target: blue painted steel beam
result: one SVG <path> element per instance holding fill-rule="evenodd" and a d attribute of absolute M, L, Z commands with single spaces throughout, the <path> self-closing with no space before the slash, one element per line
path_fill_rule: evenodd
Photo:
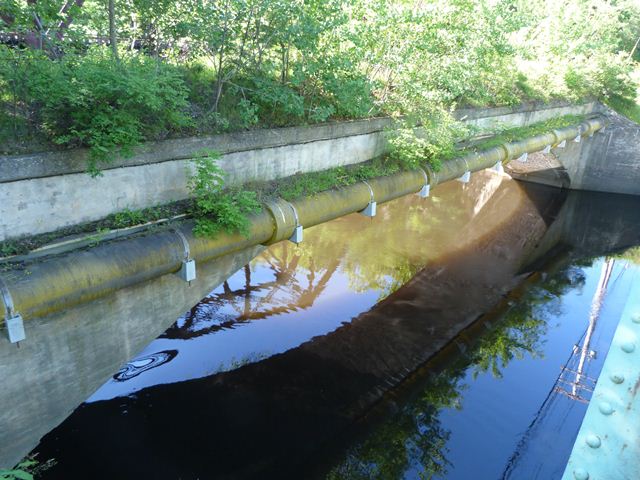
<path fill-rule="evenodd" d="M 636 480 L 640 478 L 640 402 L 638 395 L 640 388 L 640 282 L 636 279 L 630 293 L 584 418 L 566 468 L 562 480 Z"/>

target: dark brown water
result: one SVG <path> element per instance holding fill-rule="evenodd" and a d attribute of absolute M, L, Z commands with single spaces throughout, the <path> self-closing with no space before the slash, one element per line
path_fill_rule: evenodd
<path fill-rule="evenodd" d="M 468 186 L 453 182 L 439 187 L 429 200 L 407 197 L 380 207 L 376 219 L 354 215 L 306 230 L 303 245 L 283 243 L 271 247 L 202 300 L 116 374 L 62 424 L 44 437 L 36 450 L 39 460 L 56 459 L 43 478 L 382 478 L 551 478 L 563 469 L 584 411 L 583 404 L 549 392 L 556 386 L 559 368 L 571 360 L 572 349 L 586 327 L 585 316 L 604 255 L 636 245 L 640 239 L 638 199 L 590 194 L 575 195 L 539 187 L 527 187 L 488 172 L 477 174 Z M 636 270 L 627 260 L 619 259 L 615 272 L 619 279 L 609 294 L 611 306 L 604 309 L 594 345 L 606 350 L 618 310 Z M 589 364 L 596 377 L 602 356 Z"/>

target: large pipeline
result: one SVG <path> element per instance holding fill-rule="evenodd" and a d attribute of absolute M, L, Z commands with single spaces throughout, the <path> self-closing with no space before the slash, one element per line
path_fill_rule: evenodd
<path fill-rule="evenodd" d="M 164 275 L 180 271 L 186 258 L 204 262 L 256 245 L 269 245 L 291 237 L 297 227 L 310 227 L 352 213 L 362 211 L 372 202 L 383 203 L 423 189 L 428 184 L 430 188 L 463 175 L 509 162 L 525 153 L 535 152 L 592 134 L 605 126 L 605 118 L 597 116 L 581 123 L 519 141 L 506 144 L 484 151 L 471 153 L 444 163 L 438 171 L 429 169 L 402 172 L 288 202 L 280 199 L 266 204 L 261 212 L 251 217 L 248 237 L 237 234 L 221 234 L 214 238 L 195 237 L 192 233 L 193 222 L 185 222 L 177 230 L 168 230 L 115 242 L 102 244 L 88 250 L 73 252 L 64 256 L 46 258 L 22 268 L 0 273 L 0 303 L 4 303 L 4 309 L 0 308 L 0 323 L 19 314 L 24 320 L 40 317 L 62 310 L 79 303 L 90 301 L 120 289 Z"/>

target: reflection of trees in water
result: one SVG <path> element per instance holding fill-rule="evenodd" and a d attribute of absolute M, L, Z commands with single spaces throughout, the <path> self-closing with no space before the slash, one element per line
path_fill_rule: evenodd
<path fill-rule="evenodd" d="M 324 290 L 339 265 L 339 258 L 332 259 L 325 268 L 317 268 L 313 259 L 305 262 L 305 276 L 295 274 L 303 269 L 301 265 L 304 255 L 293 246 L 284 242 L 268 249 L 261 257 L 261 261 L 267 265 L 273 277 L 267 281 L 253 282 L 251 266 L 247 265 L 243 268 L 244 276 L 244 286 L 232 290 L 227 280 L 223 283 L 221 292 L 211 294 L 203 299 L 165 332 L 161 337 L 187 339 L 197 337 L 226 328 L 232 328 L 238 323 L 267 318 L 272 316 L 310 307 Z"/>
<path fill-rule="evenodd" d="M 372 290 L 380 291 L 379 300 L 383 299 L 405 284 L 432 260 L 440 259 L 454 251 L 466 242 L 470 243 L 489 233 L 496 218 L 503 218 L 505 209 L 503 203 L 508 199 L 511 204 L 521 191 L 516 184 L 498 180 L 488 192 L 486 186 L 494 177 L 487 172 L 477 175 L 479 180 L 466 185 L 461 185 L 454 182 L 443 185 L 428 199 L 416 201 L 415 197 L 406 197 L 379 208 L 379 218 L 373 220 L 360 218 L 360 226 L 373 225 L 364 235 L 358 235 L 360 228 L 354 228 L 349 240 L 350 247 L 343 260 L 341 267 L 349 279 L 350 288 L 357 292 Z"/>
<path fill-rule="evenodd" d="M 463 209 L 457 203 L 437 202 L 437 197 L 428 202 L 417 203 L 411 199 L 404 199 L 387 210 L 384 205 L 380 210 L 380 216 L 375 227 L 369 229 L 366 235 L 354 234 L 350 241 L 350 248 L 342 263 L 342 269 L 348 278 L 350 287 L 353 291 L 360 292 L 375 290 L 379 292 L 379 300 L 383 299 L 405 284 L 432 259 L 438 258 L 446 248 L 451 246 L 451 240 L 446 245 L 440 241 L 441 236 L 457 234 L 449 230 L 449 226 L 458 224 L 462 226 L 465 217 Z M 367 219 L 362 219 L 361 223 L 372 223 Z M 451 223 L 448 227 L 445 223 L 446 218 Z"/>
<path fill-rule="evenodd" d="M 447 445 L 451 432 L 441 425 L 438 415 L 442 409 L 459 408 L 469 373 L 474 379 L 479 373 L 490 372 L 499 379 L 502 375 L 501 371 L 515 358 L 522 359 L 526 354 L 536 358 L 542 355 L 542 347 L 552 313 L 561 307 L 562 296 L 569 290 L 583 287 L 585 280 L 584 273 L 571 267 L 547 278 L 541 285 L 527 290 L 517 304 L 510 307 L 482 337 L 468 338 L 469 347 L 464 353 L 458 354 L 438 373 L 433 375 L 418 388 L 413 388 L 400 410 L 373 427 L 366 439 L 351 447 L 339 465 L 332 469 L 327 478 L 331 480 L 346 479 L 350 480 L 371 479 L 389 480 L 405 478 L 409 473 L 412 478 L 429 479 L 446 475 L 450 463 L 447 459 Z M 462 336 L 457 343 L 466 342 Z"/>
<path fill-rule="evenodd" d="M 374 225 L 365 217 L 353 216 L 318 226 L 305 242 L 295 245 L 285 242 L 271 246 L 250 265 L 244 266 L 244 286 L 232 289 L 227 281 L 222 284 L 222 292 L 213 293 L 203 299 L 163 334 L 164 338 L 194 338 L 247 321 L 264 319 L 268 317 L 311 307 L 321 294 L 339 267 L 349 280 L 351 291 L 378 290 L 382 299 L 409 281 L 424 264 L 423 256 L 425 248 L 424 233 L 437 222 L 433 213 L 426 215 L 426 206 L 403 202 L 409 205 L 392 206 L 391 210 L 402 210 L 404 214 L 395 214 L 388 209 L 382 211 L 388 218 Z M 270 271 L 270 280 L 256 282 L 252 277 L 252 272 L 263 267 Z"/>
<path fill-rule="evenodd" d="M 296 245 L 284 242 L 271 246 L 250 265 L 244 266 L 244 286 L 232 290 L 228 282 L 223 283 L 223 291 L 207 296 L 164 333 L 165 338 L 193 338 L 225 328 L 232 328 L 237 323 L 265 318 L 311 307 L 325 289 L 329 281 L 339 268 L 348 280 L 350 290 L 355 292 L 378 291 L 380 301 L 405 284 L 432 259 L 436 259 L 450 251 L 456 238 L 472 237 L 482 221 L 471 221 L 479 215 L 476 206 L 484 183 L 461 188 L 455 185 L 445 185 L 438 194 L 424 201 L 409 196 L 381 206 L 377 217 L 373 220 L 359 215 L 351 215 L 314 227 L 302 244 Z M 483 201 L 480 216 L 489 214 L 498 207 L 501 198 L 518 189 L 513 185 L 509 185 L 497 192 L 490 202 Z M 270 280 L 257 282 L 252 279 L 252 273 L 263 267 L 271 271 Z"/>

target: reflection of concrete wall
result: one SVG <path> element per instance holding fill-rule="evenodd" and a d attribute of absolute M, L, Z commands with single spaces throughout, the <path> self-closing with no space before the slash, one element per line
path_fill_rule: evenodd
<path fill-rule="evenodd" d="M 100 177 L 94 179 L 85 174 L 87 152 L 83 150 L 48 152 L 16 156 L 0 156 L 0 240 L 51 231 L 67 226 L 99 219 L 111 213 L 127 208 L 138 209 L 182 199 L 187 196 L 186 179 L 188 160 L 196 152 L 205 148 L 217 150 L 224 154 L 220 162 L 233 182 L 275 179 L 295 174 L 362 162 L 383 154 L 386 147 L 383 129 L 390 124 L 390 119 L 378 119 L 313 126 L 258 130 L 197 138 L 176 139 L 143 145 L 134 157 L 127 159 L 116 159 Z M 521 126 L 561 115 L 587 113 L 594 109 L 593 102 L 582 105 L 558 104 L 546 105 L 532 104 L 516 108 L 470 109 L 456 112 L 457 117 L 482 129 L 492 128 L 498 125 Z"/>
<path fill-rule="evenodd" d="M 624 195 L 590 192 L 571 191 L 567 193 L 567 197 L 555 219 L 525 263 L 534 268 L 541 260 L 547 261 L 550 253 L 570 254 L 573 258 L 596 257 L 606 255 L 635 246 L 640 245 L 640 198 Z"/>
<path fill-rule="evenodd" d="M 12 466 L 34 447 L 42 436 L 63 420 L 113 374 L 121 366 L 214 288 L 258 254 L 264 247 L 254 247 L 244 251 L 206 263 L 198 263 L 198 279 L 189 286 L 175 275 L 168 275 L 115 293 L 92 303 L 83 304 L 59 314 L 30 321 L 28 341 L 22 343 L 19 349 L 9 343 L 4 335 L 0 336 L 0 377 L 2 381 L 0 394 L 0 468 Z"/>
<path fill-rule="evenodd" d="M 571 192 L 560 216 L 566 217 L 562 237 L 563 242 L 571 247 L 576 256 L 587 255 L 595 256 L 604 255 L 640 244 L 640 198 L 623 195 L 614 195 L 602 193 L 593 193 Z"/>

